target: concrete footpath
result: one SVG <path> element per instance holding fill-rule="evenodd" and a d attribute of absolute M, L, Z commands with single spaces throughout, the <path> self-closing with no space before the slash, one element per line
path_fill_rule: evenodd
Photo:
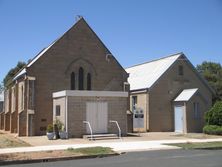
<path fill-rule="evenodd" d="M 165 140 L 145 141 L 125 141 L 120 139 L 119 141 L 115 142 L 97 142 L 91 141 L 91 143 L 85 144 L 72 144 L 58 145 L 38 146 L 26 147 L 10 148 L 6 148 L 0 149 L 0 154 L 10 153 L 27 152 L 41 151 L 60 150 L 64 150 L 68 148 L 76 148 L 93 147 L 100 146 L 105 147 L 109 147 L 113 148 L 114 151 L 121 152 L 130 152 L 141 151 L 158 150 L 177 149 L 179 149 L 179 147 L 171 146 L 164 145 L 164 144 L 177 143 L 196 142 L 213 142 L 222 141 L 222 137 L 217 139 L 192 139 L 172 140 Z"/>

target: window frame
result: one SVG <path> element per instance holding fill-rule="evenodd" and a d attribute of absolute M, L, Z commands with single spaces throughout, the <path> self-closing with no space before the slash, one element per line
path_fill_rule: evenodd
<path fill-rule="evenodd" d="M 78 89 L 80 90 L 84 90 L 84 70 L 81 66 L 79 69 L 79 73 L 77 74 L 79 74 L 78 79 Z"/>
<path fill-rule="evenodd" d="M 179 76 L 183 76 L 184 74 L 184 67 L 181 65 L 179 65 L 178 68 L 178 74 Z"/>
<path fill-rule="evenodd" d="M 90 73 L 88 73 L 87 76 L 87 90 L 91 90 L 92 88 L 92 82 L 91 78 L 92 78 Z"/>
<path fill-rule="evenodd" d="M 194 119 L 200 119 L 200 107 L 199 102 L 194 102 L 193 105 Z"/>
<path fill-rule="evenodd" d="M 75 72 L 72 72 L 70 76 L 71 80 L 70 82 L 71 86 L 70 85 L 71 90 L 75 90 L 76 89 L 75 78 Z"/>
<path fill-rule="evenodd" d="M 60 105 L 56 105 L 55 108 L 55 116 L 61 116 L 61 106 Z"/>
<path fill-rule="evenodd" d="M 132 111 L 134 112 L 136 110 L 136 106 L 138 101 L 138 96 L 132 96 Z"/>

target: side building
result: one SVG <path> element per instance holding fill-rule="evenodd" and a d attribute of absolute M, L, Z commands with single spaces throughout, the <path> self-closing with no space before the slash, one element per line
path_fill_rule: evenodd
<path fill-rule="evenodd" d="M 82 17 L 77 22 L 77 23 L 49 46 L 43 50 L 33 59 L 14 77 L 13 86 L 5 92 L 5 112 L 4 116 L 5 124 L 4 129 L 13 133 L 18 133 L 19 136 L 26 136 L 45 135 L 47 126 L 58 118 L 64 125 L 69 137 L 80 137 L 88 132 L 88 128 L 82 121 L 89 121 L 92 127 L 93 133 L 117 133 L 118 129 L 110 120 L 118 121 L 122 131 L 123 135 L 127 133 L 127 126 L 128 94 L 126 85 L 128 75 L 123 68 Z"/>
<path fill-rule="evenodd" d="M 134 122 L 139 119 L 135 117 L 138 113 L 143 115 L 140 125 L 134 124 L 134 130 L 157 132 L 172 131 L 185 133 L 190 132 L 201 132 L 204 124 L 204 113 L 212 106 L 212 96 L 215 92 L 202 77 L 198 73 L 191 63 L 183 53 L 180 53 L 134 66 L 126 69 L 129 74 L 130 92 L 130 96 L 131 108 L 134 112 Z"/>

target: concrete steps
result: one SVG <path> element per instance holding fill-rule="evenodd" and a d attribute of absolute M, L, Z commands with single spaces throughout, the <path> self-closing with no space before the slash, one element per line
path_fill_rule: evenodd
<path fill-rule="evenodd" d="M 114 139 L 118 139 L 119 138 L 117 134 L 96 134 L 92 135 L 92 140 L 103 140 Z M 91 140 L 91 135 L 83 135 L 83 138 L 86 139 Z"/>

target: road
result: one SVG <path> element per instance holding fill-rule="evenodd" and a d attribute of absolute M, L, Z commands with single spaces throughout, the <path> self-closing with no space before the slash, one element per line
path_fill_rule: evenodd
<path fill-rule="evenodd" d="M 222 150 L 165 150 L 163 151 L 157 151 L 139 152 L 135 152 L 124 154 L 119 156 L 102 158 L 91 159 L 77 160 L 73 160 L 56 162 L 38 163 L 30 164 L 14 165 L 10 165 L 10 167 L 54 167 L 222 167 Z"/>

